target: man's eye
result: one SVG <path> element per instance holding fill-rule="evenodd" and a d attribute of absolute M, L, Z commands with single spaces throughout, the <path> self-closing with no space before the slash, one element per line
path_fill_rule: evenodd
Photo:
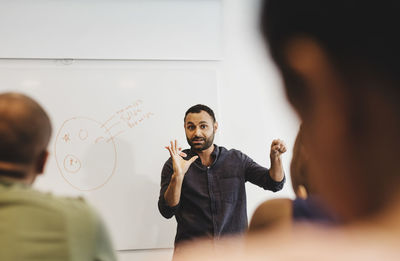
<path fill-rule="evenodd" d="M 207 125 L 201 125 L 201 127 L 200 125 L 201 129 L 206 129 L 207 127 Z"/>
<path fill-rule="evenodd" d="M 189 130 L 193 130 L 194 128 L 194 126 L 189 126 L 187 127 Z"/>

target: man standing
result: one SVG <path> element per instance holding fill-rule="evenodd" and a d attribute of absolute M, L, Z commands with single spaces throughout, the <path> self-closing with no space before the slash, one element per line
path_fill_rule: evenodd
<path fill-rule="evenodd" d="M 213 144 L 215 134 L 218 127 L 214 113 L 210 108 L 204 105 L 195 105 L 186 112 L 184 122 L 186 137 L 191 148 L 182 152 L 176 141 L 171 143 L 167 148 L 171 156 L 165 164 L 162 171 L 160 195 L 158 205 L 160 213 L 166 218 L 170 218 L 175 215 L 178 224 L 175 245 L 182 242 L 200 237 L 220 238 L 220 236 L 244 232 L 247 227 L 247 219 L 245 181 L 249 181 L 261 187 L 275 192 L 281 190 L 285 181 L 285 177 L 280 157 L 286 150 L 284 143 L 280 139 L 272 142 L 270 154 L 271 168 L 267 169 L 259 165 L 243 153 L 234 149 L 230 150 Z"/>
<path fill-rule="evenodd" d="M 47 147 L 51 134 L 51 124 L 46 112 L 35 101 L 24 95 L 13 93 L 0 94 L 0 243 L 1 247 L 0 260 L 16 260 L 27 261 L 31 260 L 52 261 L 56 260 L 74 261 L 109 261 L 116 260 L 115 254 L 103 223 L 94 210 L 81 199 L 55 197 L 47 193 L 42 193 L 31 188 L 31 184 L 35 181 L 36 177 L 43 172 L 48 154 Z"/>

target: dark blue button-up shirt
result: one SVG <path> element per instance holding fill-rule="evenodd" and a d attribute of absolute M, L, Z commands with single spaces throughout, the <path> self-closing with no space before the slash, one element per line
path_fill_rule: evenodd
<path fill-rule="evenodd" d="M 164 194 L 168 187 L 173 173 L 173 167 L 171 158 L 165 163 L 162 171 L 160 195 L 158 205 L 160 213 L 166 218 L 170 218 L 175 215 L 177 222 L 177 233 L 175 239 L 175 243 L 200 237 L 209 237 L 218 238 L 223 235 L 239 233 L 244 232 L 248 227 L 246 200 L 245 182 L 248 181 L 261 187 L 267 190 L 278 191 L 282 189 L 285 179 L 280 182 L 276 182 L 270 177 L 268 169 L 259 165 L 246 155 L 236 149 L 228 150 L 225 148 L 216 146 L 212 154 L 214 161 L 210 167 L 203 166 L 199 158 L 192 164 L 185 175 L 182 186 L 180 201 L 178 205 L 173 207 L 168 206 L 164 198 Z M 188 157 L 184 159 L 189 159 L 197 154 L 191 150 L 184 150 Z"/>

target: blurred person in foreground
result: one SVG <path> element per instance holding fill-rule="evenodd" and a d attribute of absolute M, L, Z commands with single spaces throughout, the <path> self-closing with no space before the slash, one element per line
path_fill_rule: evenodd
<path fill-rule="evenodd" d="M 8 260 L 29 261 L 33 260 L 48 261 L 111 261 L 116 260 L 115 254 L 103 223 L 94 210 L 85 203 L 83 199 L 57 197 L 34 190 L 31 186 L 39 175 L 43 173 L 48 154 L 47 148 L 52 130 L 48 115 L 36 101 L 24 95 L 16 93 L 0 93 L 0 260 Z"/>
<path fill-rule="evenodd" d="M 398 151 L 400 144 L 400 68 L 398 64 L 400 56 L 400 38 L 397 34 L 397 28 L 400 23 L 400 1 L 312 0 L 268 0 L 262 7 L 261 28 L 269 47 L 270 52 L 283 77 L 287 98 L 304 124 L 304 141 L 308 146 L 310 179 L 320 188 L 319 194 L 330 209 L 338 215 L 341 226 L 329 230 L 305 226 L 296 227 L 291 233 L 269 234 L 258 234 L 243 241 L 227 243 L 222 252 L 217 251 L 205 253 L 205 249 L 201 245 L 187 250 L 181 260 L 377 260 L 399 260 L 400 228 L 400 155 Z"/>

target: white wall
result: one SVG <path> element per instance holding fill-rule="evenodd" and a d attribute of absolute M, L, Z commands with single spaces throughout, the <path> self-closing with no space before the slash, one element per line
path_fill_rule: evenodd
<path fill-rule="evenodd" d="M 219 59 L 220 49 L 220 27 L 218 26 L 220 17 L 220 2 L 216 0 L 134 0 L 128 1 L 90 0 L 51 1 L 47 0 L 0 0 L 0 34 L 2 38 L 0 45 L 0 58 L 44 58 L 48 59 L 61 58 L 103 59 L 188 60 L 212 60 Z M 193 28 L 197 30 L 187 30 Z"/>
<path fill-rule="evenodd" d="M 281 138 L 285 140 L 288 146 L 288 151 L 284 156 L 284 166 L 288 175 L 292 147 L 298 126 L 297 119 L 286 101 L 279 76 L 266 53 L 258 31 L 257 17 L 260 0 L 222 0 L 223 21 L 222 62 L 220 62 L 221 74 L 221 84 L 219 90 L 219 105 L 218 112 L 220 128 L 219 138 L 220 144 L 228 148 L 235 148 L 241 150 L 262 165 L 269 166 L 269 148 L 271 141 L 275 138 Z M 263 200 L 274 197 L 289 197 L 293 196 L 289 180 L 282 192 L 274 194 L 270 192 L 266 192 L 252 185 L 248 185 L 247 189 L 248 197 L 248 212 L 250 217 L 258 204 Z M 136 260 L 159 260 L 163 258 L 172 256 L 172 249 L 121 251 L 118 254 L 121 261 Z"/>
<path fill-rule="evenodd" d="M 298 119 L 287 102 L 278 73 L 267 53 L 259 31 L 258 22 L 258 16 L 260 0 L 225 0 L 223 5 L 224 17 L 224 32 L 223 59 L 222 66 L 224 83 L 220 91 L 221 117 L 221 124 L 224 132 L 221 136 L 224 145 L 242 150 L 260 164 L 269 166 L 269 147 L 272 140 L 279 137 L 287 142 L 288 152 L 283 155 L 284 165 L 287 174 L 289 174 L 289 165 L 294 141 L 298 128 Z M 259 203 L 266 199 L 279 196 L 293 197 L 291 186 L 289 179 L 284 189 L 278 193 L 266 192 L 251 184 L 247 184 L 248 202 L 248 214 L 251 215 Z"/>

